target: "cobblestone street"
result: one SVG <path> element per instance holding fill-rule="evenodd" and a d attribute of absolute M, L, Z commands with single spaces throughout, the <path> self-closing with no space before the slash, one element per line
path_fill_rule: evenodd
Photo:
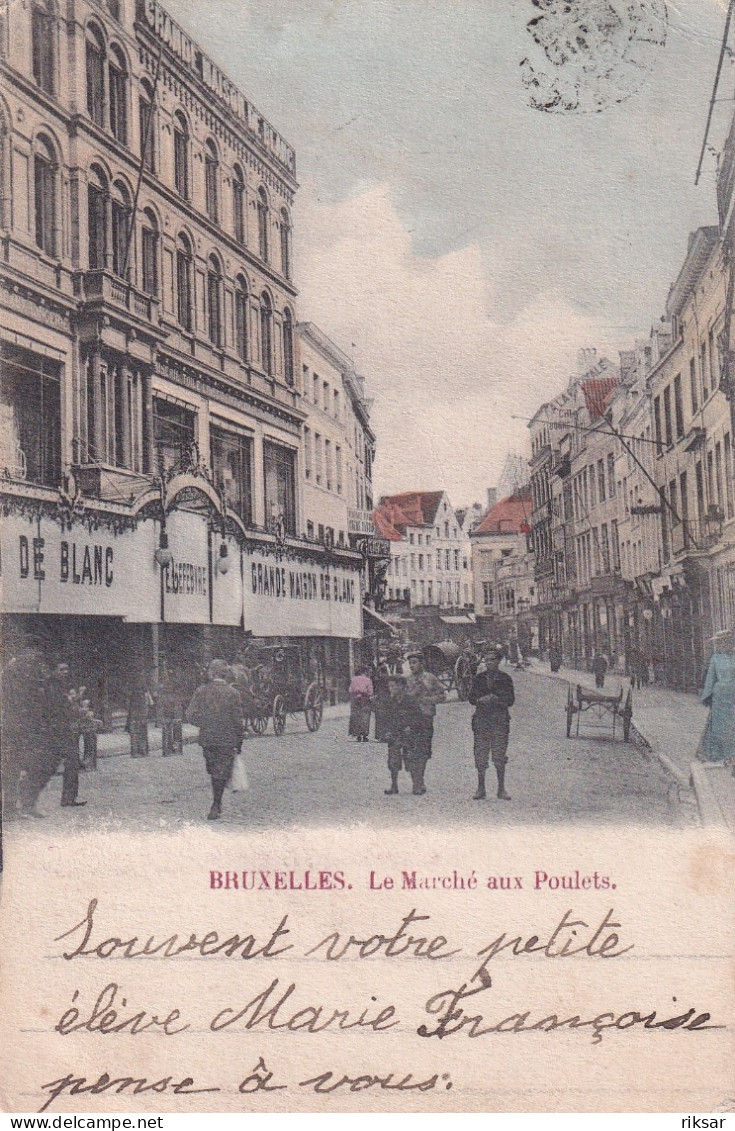
<path fill-rule="evenodd" d="M 308 733 L 302 716 L 289 717 L 284 737 L 248 735 L 243 747 L 250 783 L 247 793 L 226 793 L 222 820 L 210 828 L 219 833 L 243 826 L 260 829 L 299 825 L 374 825 L 395 826 L 456 824 L 471 826 L 561 823 L 602 825 L 616 823 L 676 825 L 696 822 L 694 806 L 672 799 L 672 780 L 652 755 L 633 743 L 614 742 L 603 730 L 594 737 L 565 738 L 566 684 L 531 672 L 513 672 L 517 697 L 513 715 L 507 783 L 512 803 L 471 801 L 475 786 L 469 704 L 452 701 L 439 707 L 435 727 L 434 754 L 427 771 L 427 796 L 412 797 L 407 773 L 401 776 L 401 793 L 396 798 L 383 795 L 389 782 L 383 743 L 359 744 L 347 737 L 346 710 L 331 709 L 317 734 Z M 98 771 L 82 774 L 80 797 L 89 804 L 74 810 L 59 808 L 60 777 L 54 779 L 40 799 L 46 822 L 32 822 L 33 831 L 96 828 L 155 830 L 203 823 L 210 804 L 209 784 L 199 746 L 189 743 L 183 756 L 163 759 L 157 749 L 146 760 L 120 756 L 100 758 Z"/>

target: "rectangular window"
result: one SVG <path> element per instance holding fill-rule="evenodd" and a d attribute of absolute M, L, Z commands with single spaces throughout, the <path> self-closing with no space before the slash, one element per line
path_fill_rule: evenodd
<path fill-rule="evenodd" d="M 305 478 L 310 479 L 312 475 L 313 452 L 312 451 L 312 434 L 310 429 L 304 426 L 304 460 Z"/>
<path fill-rule="evenodd" d="M 210 432 L 211 454 L 211 463 L 215 484 L 223 492 L 227 507 L 236 512 L 246 525 L 252 522 L 252 443 L 250 438 L 238 433 L 212 426 Z"/>
<path fill-rule="evenodd" d="M 707 400 L 709 395 L 708 376 L 707 347 L 706 341 L 702 341 L 700 349 L 700 368 L 703 392 L 703 402 Z"/>
<path fill-rule="evenodd" d="M 709 367 L 709 379 L 710 387 L 713 393 L 719 386 L 719 369 L 718 358 L 714 336 L 714 330 L 710 329 L 708 333 Z"/>
<path fill-rule="evenodd" d="M 0 472 L 5 472 L 9 478 L 52 487 L 59 486 L 61 474 L 61 421 L 60 364 L 43 357 L 6 344 L 0 353 Z"/>
<path fill-rule="evenodd" d="M 189 199 L 188 149 L 188 141 L 186 136 L 181 130 L 174 128 L 174 181 L 176 190 L 182 198 Z"/>
<path fill-rule="evenodd" d="M 724 437 L 724 458 L 727 517 L 732 518 L 735 513 L 735 468 L 733 465 L 733 461 L 731 439 L 730 433 L 726 433 Z"/>
<path fill-rule="evenodd" d="M 105 105 L 104 92 L 104 60 L 101 51 L 87 40 L 86 47 L 87 108 L 90 119 L 100 127 L 104 127 L 104 109 Z"/>
<path fill-rule="evenodd" d="M 292 450 L 264 440 L 263 447 L 265 493 L 265 513 L 268 520 L 282 516 L 288 533 L 294 536 L 296 532 L 295 487 L 295 454 Z"/>
<path fill-rule="evenodd" d="M 722 444 L 718 441 L 715 446 L 715 474 L 716 502 L 719 507 L 723 507 L 723 482 L 722 475 L 723 471 L 722 460 Z"/>
<path fill-rule="evenodd" d="M 333 474 L 332 443 L 329 439 L 325 439 L 325 463 L 326 485 L 328 490 L 332 490 Z"/>
<path fill-rule="evenodd" d="M 459 571 L 459 550 L 455 548 L 454 552 L 454 567 L 455 571 Z"/>
<path fill-rule="evenodd" d="M 683 408 L 682 385 L 681 375 L 679 373 L 674 380 L 674 405 L 675 415 L 676 435 L 677 439 L 681 439 L 684 434 L 684 419 Z"/>
<path fill-rule="evenodd" d="M 446 548 L 445 553 L 444 567 L 448 572 L 451 568 L 450 559 L 450 550 Z"/>
<path fill-rule="evenodd" d="M 672 419 L 671 406 L 671 387 L 667 386 L 664 390 L 663 398 L 664 420 L 664 431 L 666 447 L 671 448 L 673 441 Z"/>
<path fill-rule="evenodd" d="M 54 173 L 52 164 L 42 156 L 36 155 L 34 159 L 35 189 L 35 229 L 37 246 L 49 256 L 53 256 L 55 252 L 55 239 L 54 206 L 55 202 L 54 185 Z"/>
<path fill-rule="evenodd" d="M 320 484 L 322 480 L 323 470 L 322 436 L 318 433 L 314 433 L 314 462 L 316 483 Z"/>
<path fill-rule="evenodd" d="M 699 407 L 697 381 L 696 376 L 696 365 L 695 358 L 691 357 L 689 364 L 689 369 L 690 391 L 692 415 L 697 413 Z"/>
<path fill-rule="evenodd" d="M 595 470 L 593 466 L 588 467 L 588 473 L 590 502 L 590 506 L 594 507 L 596 504 L 596 487 Z"/>
<path fill-rule="evenodd" d="M 600 544 L 601 552 L 603 573 L 610 574 L 610 556 L 609 533 L 607 523 L 602 523 L 600 530 Z"/>
<path fill-rule="evenodd" d="M 177 254 L 176 268 L 177 272 L 177 308 L 178 320 L 181 326 L 189 332 L 192 328 L 192 305 L 191 282 L 191 261 L 187 255 L 180 251 Z"/>
<path fill-rule="evenodd" d="M 698 461 L 695 466 L 696 491 L 697 497 L 697 510 L 699 523 L 703 522 L 705 511 L 704 479 L 702 462 Z"/>
<path fill-rule="evenodd" d="M 659 395 L 654 398 L 654 418 L 655 438 L 657 449 L 657 453 L 660 457 L 663 449 L 661 419 L 661 400 Z"/>
<path fill-rule="evenodd" d="M 606 497 L 605 472 L 605 465 L 604 460 L 600 459 L 597 464 L 597 472 L 598 492 L 599 500 L 601 503 L 605 501 Z"/>
<path fill-rule="evenodd" d="M 139 102 L 139 120 L 141 155 L 143 159 L 143 168 L 152 174 L 155 170 L 155 150 L 153 124 L 153 113 L 151 104 L 142 97 Z"/>
<path fill-rule="evenodd" d="M 31 18 L 32 36 L 32 61 L 34 78 L 39 87 L 47 93 L 54 95 L 53 36 L 52 21 L 47 11 L 33 5 Z"/>
<path fill-rule="evenodd" d="M 118 201 L 112 200 L 112 256 L 113 260 L 112 267 L 114 274 L 121 277 L 129 278 L 128 245 L 128 235 L 129 213 L 127 207 Z"/>
<path fill-rule="evenodd" d="M 114 137 L 123 145 L 127 144 L 127 118 L 126 95 L 126 77 L 117 67 L 110 66 L 108 70 L 109 81 L 110 129 Z"/>
<path fill-rule="evenodd" d="M 154 296 L 158 294 L 157 234 L 149 228 L 145 227 L 142 230 L 142 288 L 145 293 Z"/>
<path fill-rule="evenodd" d="M 336 487 L 337 493 L 341 494 L 343 490 L 343 473 L 342 450 L 341 445 L 335 445 L 336 477 Z"/>
<path fill-rule="evenodd" d="M 327 413 L 329 412 L 330 404 L 330 391 L 328 383 L 324 381 L 323 386 L 323 399 L 322 404 L 323 410 Z"/>
<path fill-rule="evenodd" d="M 156 447 L 158 470 L 159 474 L 177 471 L 190 466 L 192 448 L 195 438 L 196 415 L 194 411 L 184 406 L 166 401 L 160 398 L 154 398 L 153 409 L 154 443 Z"/>
<path fill-rule="evenodd" d="M 89 250 L 89 270 L 101 270 L 105 268 L 106 235 L 105 230 L 106 214 L 104 190 L 94 185 L 88 185 L 88 220 Z"/>

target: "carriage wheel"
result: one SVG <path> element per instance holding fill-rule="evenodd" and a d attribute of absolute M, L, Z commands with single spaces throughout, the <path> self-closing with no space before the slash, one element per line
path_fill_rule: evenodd
<path fill-rule="evenodd" d="M 305 695 L 304 704 L 304 709 L 306 724 L 310 732 L 316 732 L 319 728 L 321 724 L 323 712 L 323 699 L 321 690 L 319 686 L 316 682 L 312 682 L 308 687 Z"/>
<path fill-rule="evenodd" d="M 572 722 L 575 711 L 574 708 L 574 698 L 571 686 L 570 684 L 568 687 L 568 694 L 566 710 L 566 734 L 568 739 L 571 736 Z"/>
<path fill-rule="evenodd" d="M 623 714 L 623 733 L 624 741 L 628 742 L 630 738 L 631 721 L 633 712 L 632 703 L 632 692 L 629 688 L 626 698 L 622 714 Z"/>
<path fill-rule="evenodd" d="M 268 723 L 268 715 L 251 715 L 248 720 L 251 727 L 255 734 L 261 735 L 266 731 Z"/>
<path fill-rule="evenodd" d="M 280 737 L 284 733 L 286 722 L 286 710 L 285 701 L 282 695 L 279 694 L 274 697 L 272 714 L 273 720 L 273 725 L 275 734 Z"/>

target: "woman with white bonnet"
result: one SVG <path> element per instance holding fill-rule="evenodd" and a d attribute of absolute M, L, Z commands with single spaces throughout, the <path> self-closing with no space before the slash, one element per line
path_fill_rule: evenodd
<path fill-rule="evenodd" d="M 714 651 L 709 664 L 701 697 L 703 703 L 710 707 L 710 716 L 703 742 L 702 755 L 705 760 L 718 761 L 735 758 L 735 632 L 728 630 L 716 634 L 713 639 Z"/>

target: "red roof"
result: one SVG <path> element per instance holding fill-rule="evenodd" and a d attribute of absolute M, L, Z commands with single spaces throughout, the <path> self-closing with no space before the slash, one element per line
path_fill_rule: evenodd
<path fill-rule="evenodd" d="M 529 523 L 532 502 L 530 493 L 522 493 L 508 496 L 501 500 L 490 509 L 473 532 L 474 534 L 487 533 L 507 534 L 524 532 L 521 528 Z"/>
<path fill-rule="evenodd" d="M 403 537 L 393 524 L 388 514 L 384 511 L 379 509 L 373 512 L 372 519 L 378 536 L 391 541 L 402 541 Z"/>
<path fill-rule="evenodd" d="M 426 492 L 407 492 L 395 495 L 382 497 L 380 501 L 381 507 L 385 509 L 392 506 L 402 513 L 403 518 L 393 518 L 393 522 L 398 525 L 425 526 L 433 526 L 439 505 L 444 495 L 444 491 Z"/>
<path fill-rule="evenodd" d="M 603 415 L 607 401 L 611 393 L 619 384 L 619 378 L 612 377 L 587 380 L 582 382 L 582 390 L 584 395 L 586 406 L 592 422 Z"/>

